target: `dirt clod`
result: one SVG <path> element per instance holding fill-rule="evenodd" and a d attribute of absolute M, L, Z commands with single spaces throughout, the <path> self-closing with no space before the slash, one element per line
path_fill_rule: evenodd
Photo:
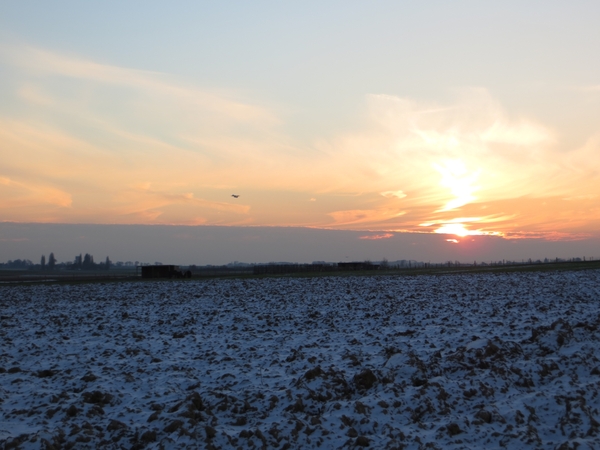
<path fill-rule="evenodd" d="M 361 447 L 369 447 L 370 445 L 370 441 L 367 437 L 363 436 L 358 436 L 355 442 L 355 445 Z"/>
<path fill-rule="evenodd" d="M 377 378 L 375 374 L 369 369 L 365 369 L 354 377 L 354 382 L 357 388 L 361 390 L 366 390 L 371 389 L 376 382 L 377 382 Z"/>
<path fill-rule="evenodd" d="M 451 436 L 454 436 L 459 434 L 463 432 L 462 431 L 457 423 L 450 423 L 447 427 L 448 434 Z"/>

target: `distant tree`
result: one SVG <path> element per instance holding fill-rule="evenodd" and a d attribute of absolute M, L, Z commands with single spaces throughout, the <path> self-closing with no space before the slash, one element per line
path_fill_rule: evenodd
<path fill-rule="evenodd" d="M 88 270 L 89 270 L 94 268 L 94 265 L 93 256 L 87 253 L 86 253 L 83 259 L 82 266 L 83 269 Z"/>
<path fill-rule="evenodd" d="M 111 262 L 108 256 L 106 258 L 105 265 L 105 269 L 108 270 L 109 270 L 111 263 Z"/>
<path fill-rule="evenodd" d="M 16 259 L 18 260 L 10 260 L 6 263 L 6 267 L 16 269 L 29 269 L 34 265 L 31 261 L 26 259 L 22 260 L 20 259 Z"/>
<path fill-rule="evenodd" d="M 46 263 L 45 256 L 46 255 L 42 255 L 41 258 L 40 264 L 41 268 L 41 270 L 45 270 Z"/>
<path fill-rule="evenodd" d="M 387 258 L 383 258 L 380 264 L 380 268 L 385 270 L 389 268 L 389 263 Z"/>
<path fill-rule="evenodd" d="M 48 270 L 52 271 L 53 270 L 54 270 L 56 263 L 57 262 L 53 252 L 51 252 L 48 259 Z"/>

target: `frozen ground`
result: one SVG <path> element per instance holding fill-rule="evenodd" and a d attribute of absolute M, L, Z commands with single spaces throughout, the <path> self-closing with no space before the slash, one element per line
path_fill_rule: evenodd
<path fill-rule="evenodd" d="M 360 277 L 290 278 L 0 287 L 0 447 L 11 448 L 350 448 L 366 446 L 373 448 L 600 448 L 600 271 L 397 277 Z"/>

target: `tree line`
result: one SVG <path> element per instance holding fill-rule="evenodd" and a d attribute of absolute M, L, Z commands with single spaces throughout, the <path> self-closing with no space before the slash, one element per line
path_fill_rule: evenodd
<path fill-rule="evenodd" d="M 94 256 L 88 253 L 75 256 L 73 262 L 59 263 L 58 262 L 53 252 L 51 252 L 46 260 L 45 254 L 41 256 L 39 265 L 34 263 L 28 259 L 24 259 L 10 260 L 5 263 L 0 263 L 0 268 L 9 269 L 34 270 L 50 271 L 59 270 L 109 270 L 113 263 L 107 255 L 105 261 L 98 263 L 94 262 Z"/>
<path fill-rule="evenodd" d="M 105 262 L 95 263 L 92 254 L 87 253 L 82 258 L 82 254 L 76 256 L 73 264 L 69 268 L 73 270 L 109 270 L 112 263 L 107 255 Z"/>

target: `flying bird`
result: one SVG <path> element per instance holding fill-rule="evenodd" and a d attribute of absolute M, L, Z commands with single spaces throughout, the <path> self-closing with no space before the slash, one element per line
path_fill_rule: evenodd
<path fill-rule="evenodd" d="M 238 198 L 239 196 L 239 194 L 232 194 L 231 196 L 234 198 Z"/>

